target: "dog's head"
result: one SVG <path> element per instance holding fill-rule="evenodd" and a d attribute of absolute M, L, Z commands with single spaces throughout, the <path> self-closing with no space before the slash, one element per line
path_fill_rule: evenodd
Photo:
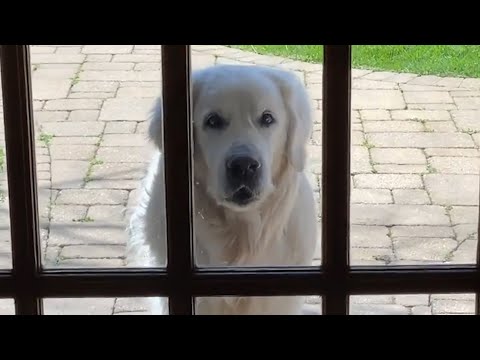
<path fill-rule="evenodd" d="M 302 171 L 306 160 L 305 145 L 310 135 L 312 123 L 309 99 L 303 86 L 296 76 L 288 72 L 271 68 L 251 66 L 216 66 L 193 73 L 192 89 L 196 174 L 196 178 L 206 186 L 206 190 L 217 203 L 237 211 L 245 210 L 262 202 L 274 189 L 274 180 L 285 165 L 291 166 L 298 171 Z M 150 135 L 156 140 L 161 133 L 160 126 L 153 122 L 150 128 Z"/>

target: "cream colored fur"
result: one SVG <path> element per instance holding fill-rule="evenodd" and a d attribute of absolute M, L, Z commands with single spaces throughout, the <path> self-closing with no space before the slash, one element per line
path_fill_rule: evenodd
<path fill-rule="evenodd" d="M 316 210 L 313 192 L 304 173 L 306 158 L 306 145 L 312 131 L 312 121 L 309 98 L 302 84 L 293 74 L 272 68 L 252 66 L 218 66 L 193 73 L 193 93 L 194 147 L 195 256 L 198 266 L 270 266 L 311 265 L 317 238 Z M 157 146 L 157 151 L 153 158 L 140 190 L 140 201 L 131 218 L 128 260 L 132 266 L 166 266 L 164 173 L 161 150 L 162 140 L 162 107 L 158 101 L 150 126 L 150 137 Z M 264 177 L 260 199 L 246 209 L 240 209 L 223 202 L 224 179 L 222 167 L 226 152 L 232 144 L 239 142 L 251 143 L 258 149 L 264 160 Z M 196 314 L 302 314 L 303 297 L 260 297 L 238 298 L 226 297 L 222 298 L 203 298 L 197 301 Z M 221 133 L 207 132 L 203 127 L 203 117 L 211 110 L 220 111 L 231 120 L 229 129 Z M 258 113 L 267 108 L 274 113 L 276 124 L 270 129 L 259 129 L 255 122 Z M 157 301 L 153 310 L 154 314 L 165 314 L 169 311 L 165 301 Z"/>

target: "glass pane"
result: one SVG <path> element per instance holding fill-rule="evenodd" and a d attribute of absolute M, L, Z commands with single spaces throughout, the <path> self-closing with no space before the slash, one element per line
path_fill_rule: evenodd
<path fill-rule="evenodd" d="M 50 299 L 43 299 L 44 305 L 44 314 L 47 315 L 148 315 L 152 314 L 152 305 L 157 303 L 159 298 L 94 298 L 66 299 L 60 298 Z M 168 299 L 162 299 L 168 305 Z"/>
<path fill-rule="evenodd" d="M 195 306 L 196 315 L 322 315 L 322 298 L 318 296 L 310 296 L 306 297 L 298 296 L 292 296 L 282 297 L 278 296 L 266 297 L 236 297 L 227 296 L 223 297 L 200 297 L 196 299 Z"/>
<path fill-rule="evenodd" d="M 3 93 L 1 87 L 1 67 L 0 70 L 0 269 L 9 269 L 12 267 L 11 248 L 10 223 L 9 204 L 7 174 L 6 160 L 5 139 L 5 132 L 3 110 Z"/>
<path fill-rule="evenodd" d="M 320 261 L 320 198 L 322 133 L 321 128 L 322 64 L 296 60 L 296 51 L 303 46 L 246 46 L 233 45 L 228 47 L 209 45 L 192 47 L 194 69 L 210 68 L 195 77 L 193 93 L 195 144 L 194 160 L 195 168 L 195 221 L 196 237 L 195 252 L 197 265 L 204 267 L 227 266 L 267 266 L 318 265 Z M 307 47 L 316 53 L 321 62 L 323 48 L 319 44 Z M 218 64 L 233 66 L 219 68 Z M 285 53 L 285 47 L 293 51 Z M 299 174 L 299 189 L 296 179 Z"/>
<path fill-rule="evenodd" d="M 0 316 L 3 315 L 15 315 L 15 307 L 14 300 L 12 299 L 0 299 Z"/>
<path fill-rule="evenodd" d="M 405 294 L 403 295 L 398 295 L 350 296 L 350 314 L 353 315 L 475 315 L 475 294 Z"/>
<path fill-rule="evenodd" d="M 132 221 L 141 192 L 140 184 L 155 150 L 163 147 L 161 140 L 156 146 L 147 138 L 148 122 L 152 110 L 161 92 L 161 57 L 159 45 L 73 45 L 38 46 L 31 46 L 33 71 L 33 96 L 34 100 L 37 146 L 37 163 L 44 267 L 109 267 L 165 265 L 161 262 L 153 264 L 146 256 L 145 247 L 138 246 L 139 256 L 127 259 L 126 252 L 130 221 L 133 225 L 132 239 L 142 244 L 141 221 Z M 165 238 L 162 233 L 164 218 L 164 206 L 161 202 L 158 207 L 161 214 L 155 219 L 154 242 L 165 245 Z M 155 134 L 158 139 L 161 135 L 161 124 Z M 163 182 L 156 191 L 163 193 Z"/>
<path fill-rule="evenodd" d="M 451 263 L 474 263 L 477 245 L 478 203 L 479 198 L 478 161 L 480 98 L 478 90 L 480 74 L 470 70 L 468 64 L 476 46 L 382 46 L 353 46 L 352 108 L 354 112 L 352 132 L 351 263 L 355 265 L 381 265 Z M 426 61 L 433 58 L 443 61 Z"/>

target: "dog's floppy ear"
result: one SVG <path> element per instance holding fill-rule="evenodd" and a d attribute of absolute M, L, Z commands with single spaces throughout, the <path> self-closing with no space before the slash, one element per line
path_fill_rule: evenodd
<path fill-rule="evenodd" d="M 282 70 L 270 68 L 265 70 L 274 80 L 280 88 L 286 108 L 289 120 L 288 129 L 288 141 L 287 145 L 288 157 L 290 164 L 298 171 L 304 171 L 307 158 L 306 147 L 308 139 L 310 138 L 313 125 L 312 112 L 310 105 L 311 103 L 306 89 L 299 79 L 292 73 Z"/>
<path fill-rule="evenodd" d="M 159 97 L 156 101 L 151 111 L 150 116 L 148 131 L 148 136 L 151 141 L 162 151 L 163 145 L 163 104 L 162 97 Z M 192 94 L 192 110 L 198 96 L 201 81 L 199 80 L 197 74 L 198 71 L 193 73 L 191 84 Z"/>
<path fill-rule="evenodd" d="M 150 121 L 148 131 L 148 136 L 161 151 L 163 148 L 163 105 L 162 98 L 160 97 L 156 100 L 151 112 Z"/>

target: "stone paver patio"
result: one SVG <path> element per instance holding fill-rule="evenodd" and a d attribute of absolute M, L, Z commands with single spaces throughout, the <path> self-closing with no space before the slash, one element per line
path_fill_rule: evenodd
<path fill-rule="evenodd" d="M 477 223 L 479 195 L 480 79 L 447 78 L 353 69 L 352 118 L 352 189 L 351 222 L 352 263 L 374 265 L 397 264 L 474 263 L 477 244 Z M 43 255 L 46 266 L 79 267 L 125 267 L 124 254 L 127 235 L 125 229 L 129 212 L 136 200 L 136 189 L 149 159 L 151 148 L 146 141 L 146 119 L 154 98 L 161 94 L 160 45 L 74 46 L 32 46 L 33 92 L 36 115 L 38 172 Z M 315 125 L 310 147 L 310 178 L 315 189 L 320 210 L 321 144 L 322 66 L 270 56 L 264 56 L 220 46 L 193 46 L 193 67 L 198 68 L 216 64 L 259 64 L 279 67 L 293 71 L 308 86 L 315 115 Z M 470 294 L 446 295 L 360 296 L 352 298 L 352 314 L 465 314 L 474 312 L 474 296 Z M 119 314 L 147 314 L 148 310 L 136 299 L 96 299 L 66 300 L 46 300 L 46 313 Z M 8 202 L 3 199 L 0 208 L 0 268 L 11 268 Z M 11 302 L 0 299 L 0 314 L 12 311 Z M 0 185 L 2 196 L 6 196 L 6 180 L 3 172 Z M 308 298 L 309 307 L 318 306 L 318 298 Z M 316 262 L 320 261 L 320 245 Z"/>

